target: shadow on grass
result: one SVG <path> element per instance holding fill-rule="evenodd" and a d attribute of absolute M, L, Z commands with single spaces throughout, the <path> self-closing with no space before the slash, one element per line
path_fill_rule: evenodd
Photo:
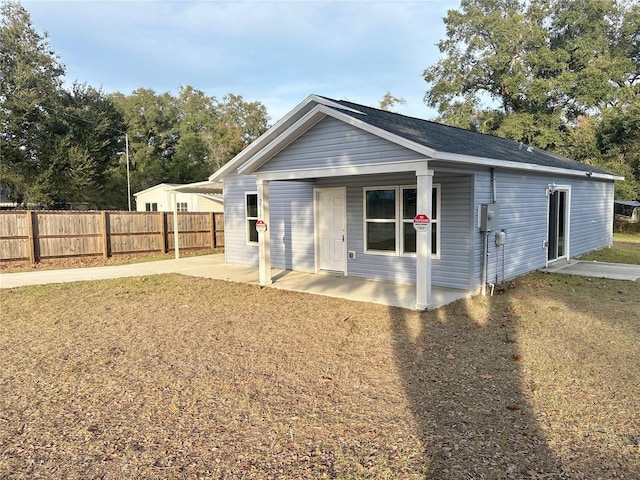
<path fill-rule="evenodd" d="M 565 469 L 592 478 L 640 479 L 640 412 L 637 407 L 638 390 L 640 376 L 640 281 L 616 280 L 559 274 L 533 273 L 522 279 L 528 294 L 511 299 L 512 308 L 526 319 L 527 332 L 519 344 L 526 358 L 524 374 L 528 381 L 535 382 L 537 403 L 543 406 L 544 415 L 538 415 L 540 425 L 562 456 Z"/>
<path fill-rule="evenodd" d="M 395 308 L 390 309 L 393 339 L 398 370 L 420 431 L 425 452 L 425 479 L 498 478 L 562 478 L 561 469 L 538 426 L 528 399 L 529 393 L 522 381 L 517 333 L 518 317 L 486 300 L 481 311 L 470 311 L 470 304 L 484 301 L 476 299 L 471 301 L 460 301 L 432 312 L 417 313 Z"/>

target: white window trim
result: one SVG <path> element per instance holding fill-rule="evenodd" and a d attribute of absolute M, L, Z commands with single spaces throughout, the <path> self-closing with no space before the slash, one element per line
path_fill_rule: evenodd
<path fill-rule="evenodd" d="M 188 202 L 177 202 L 176 205 L 177 211 L 180 212 L 188 212 Z M 182 209 L 183 208 L 185 209 Z"/>
<path fill-rule="evenodd" d="M 257 195 L 258 195 L 257 191 L 251 191 L 249 192 L 245 192 L 244 199 L 245 199 L 244 204 L 245 213 L 244 217 L 245 229 L 245 233 L 246 245 L 256 246 L 260 245 L 258 241 L 251 241 L 250 231 L 249 230 L 250 220 L 258 220 L 259 216 L 251 217 L 248 215 L 247 198 L 250 195 L 256 195 L 256 205 L 257 203 Z"/>
<path fill-rule="evenodd" d="M 407 223 L 413 224 L 413 219 L 403 219 L 403 207 L 402 203 L 404 199 L 404 190 L 415 189 L 417 190 L 417 185 L 404 185 L 399 187 L 400 193 L 400 197 L 398 203 L 398 207 L 400 211 L 400 226 L 399 230 L 400 242 L 400 256 L 411 257 L 415 257 L 417 253 L 413 252 L 405 252 L 404 241 L 404 224 Z"/>
<path fill-rule="evenodd" d="M 547 207 L 546 209 L 547 213 L 546 217 L 547 233 L 544 245 L 545 251 L 546 266 L 559 260 L 566 260 L 570 259 L 571 221 L 571 185 L 565 184 L 557 185 L 554 182 L 546 187 Z M 565 235 L 566 239 L 565 241 L 566 245 L 565 255 L 556 258 L 550 261 L 548 258 L 548 251 L 549 247 L 548 243 L 549 229 L 549 212 L 550 194 L 559 191 L 567 193 L 566 203 L 567 201 L 566 210 L 566 231 Z"/>
<path fill-rule="evenodd" d="M 432 259 L 439 259 L 441 251 L 441 230 L 440 226 L 441 212 L 441 183 L 435 183 L 432 185 L 432 189 L 436 189 L 436 215 L 434 216 L 432 211 L 432 216 L 431 223 L 437 225 L 436 236 L 436 253 L 432 253 Z"/>
<path fill-rule="evenodd" d="M 417 189 L 417 185 L 397 185 L 395 186 L 375 186 L 363 188 L 363 233 L 364 243 L 363 250 L 365 254 L 388 256 L 416 257 L 416 252 L 410 252 L 404 253 L 404 238 L 403 229 L 405 223 L 413 223 L 413 219 L 404 219 L 402 205 L 404 189 Z M 366 193 L 373 190 L 394 190 L 396 199 L 395 212 L 395 220 L 368 220 L 366 212 Z M 386 251 L 367 249 L 367 223 L 395 223 L 396 237 L 395 241 L 396 247 L 396 251 Z M 436 253 L 432 253 L 432 259 L 439 259 L 441 250 L 440 246 L 441 230 L 439 225 L 441 216 L 441 184 L 435 182 L 431 188 L 436 190 L 436 216 L 432 214 L 431 225 L 438 225 L 436 232 Z"/>
<path fill-rule="evenodd" d="M 398 204 L 399 206 L 398 198 L 399 190 L 399 186 L 373 186 L 371 187 L 363 187 L 363 223 L 364 253 L 386 256 L 399 256 L 399 240 L 398 218 L 400 214 Z M 367 214 L 366 209 L 367 203 L 367 192 L 378 190 L 393 190 L 395 193 L 395 219 L 375 219 L 371 220 L 367 219 Z M 368 249 L 367 226 L 368 223 L 393 223 L 395 226 L 395 245 L 396 247 L 394 251 Z"/>

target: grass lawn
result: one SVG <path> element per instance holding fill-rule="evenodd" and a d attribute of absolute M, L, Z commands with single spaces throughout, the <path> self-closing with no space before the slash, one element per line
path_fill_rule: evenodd
<path fill-rule="evenodd" d="M 635 479 L 640 478 L 640 347 L 640 283 L 537 273 L 516 280 L 492 297 L 469 299 L 426 313 L 233 283 L 172 275 L 0 290 L 0 479 L 202 479 L 207 478 L 486 479 Z"/>
<path fill-rule="evenodd" d="M 614 248 L 606 248 L 589 253 L 580 257 L 581 260 L 585 260 L 616 263 L 640 264 L 640 232 L 628 232 L 626 233 L 614 233 Z"/>

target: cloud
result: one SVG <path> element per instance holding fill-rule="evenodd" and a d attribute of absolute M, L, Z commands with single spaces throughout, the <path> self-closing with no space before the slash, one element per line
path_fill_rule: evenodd
<path fill-rule="evenodd" d="M 374 106 L 387 91 L 406 98 L 412 109 L 424 109 L 422 102 L 426 85 L 421 77 L 422 71 L 437 59 L 436 42 L 445 35 L 441 19 L 449 8 L 456 8 L 458 1 L 330 1 L 289 0 L 285 1 L 89 1 L 81 2 L 59 1 L 48 2 L 27 0 L 22 3 L 32 14 L 34 26 L 38 31 L 49 30 L 51 43 L 68 67 L 68 78 L 127 93 L 137 87 L 147 87 L 159 91 L 176 91 L 180 85 L 189 85 L 219 97 L 231 91 L 248 99 L 263 101 L 274 119 L 280 118 L 281 109 L 293 107 L 312 92 L 339 98 L 347 97 Z"/>

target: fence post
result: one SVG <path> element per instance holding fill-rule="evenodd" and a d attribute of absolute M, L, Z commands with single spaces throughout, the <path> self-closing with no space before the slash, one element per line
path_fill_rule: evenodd
<path fill-rule="evenodd" d="M 216 242 L 216 214 L 215 212 L 211 212 L 211 248 L 213 249 L 217 247 Z"/>
<path fill-rule="evenodd" d="M 160 226 L 160 251 L 164 254 L 168 252 L 167 245 L 167 216 L 166 212 L 158 212 L 159 216 Z"/>
<path fill-rule="evenodd" d="M 29 260 L 31 264 L 35 264 L 37 258 L 36 245 L 36 241 L 34 233 L 34 226 L 33 228 L 34 218 L 33 211 L 29 209 L 26 213 L 26 226 L 28 238 L 28 252 Z"/>
<path fill-rule="evenodd" d="M 102 227 L 102 244 L 103 256 L 106 260 L 110 255 L 110 229 L 108 213 L 105 211 L 101 211 Z"/>

